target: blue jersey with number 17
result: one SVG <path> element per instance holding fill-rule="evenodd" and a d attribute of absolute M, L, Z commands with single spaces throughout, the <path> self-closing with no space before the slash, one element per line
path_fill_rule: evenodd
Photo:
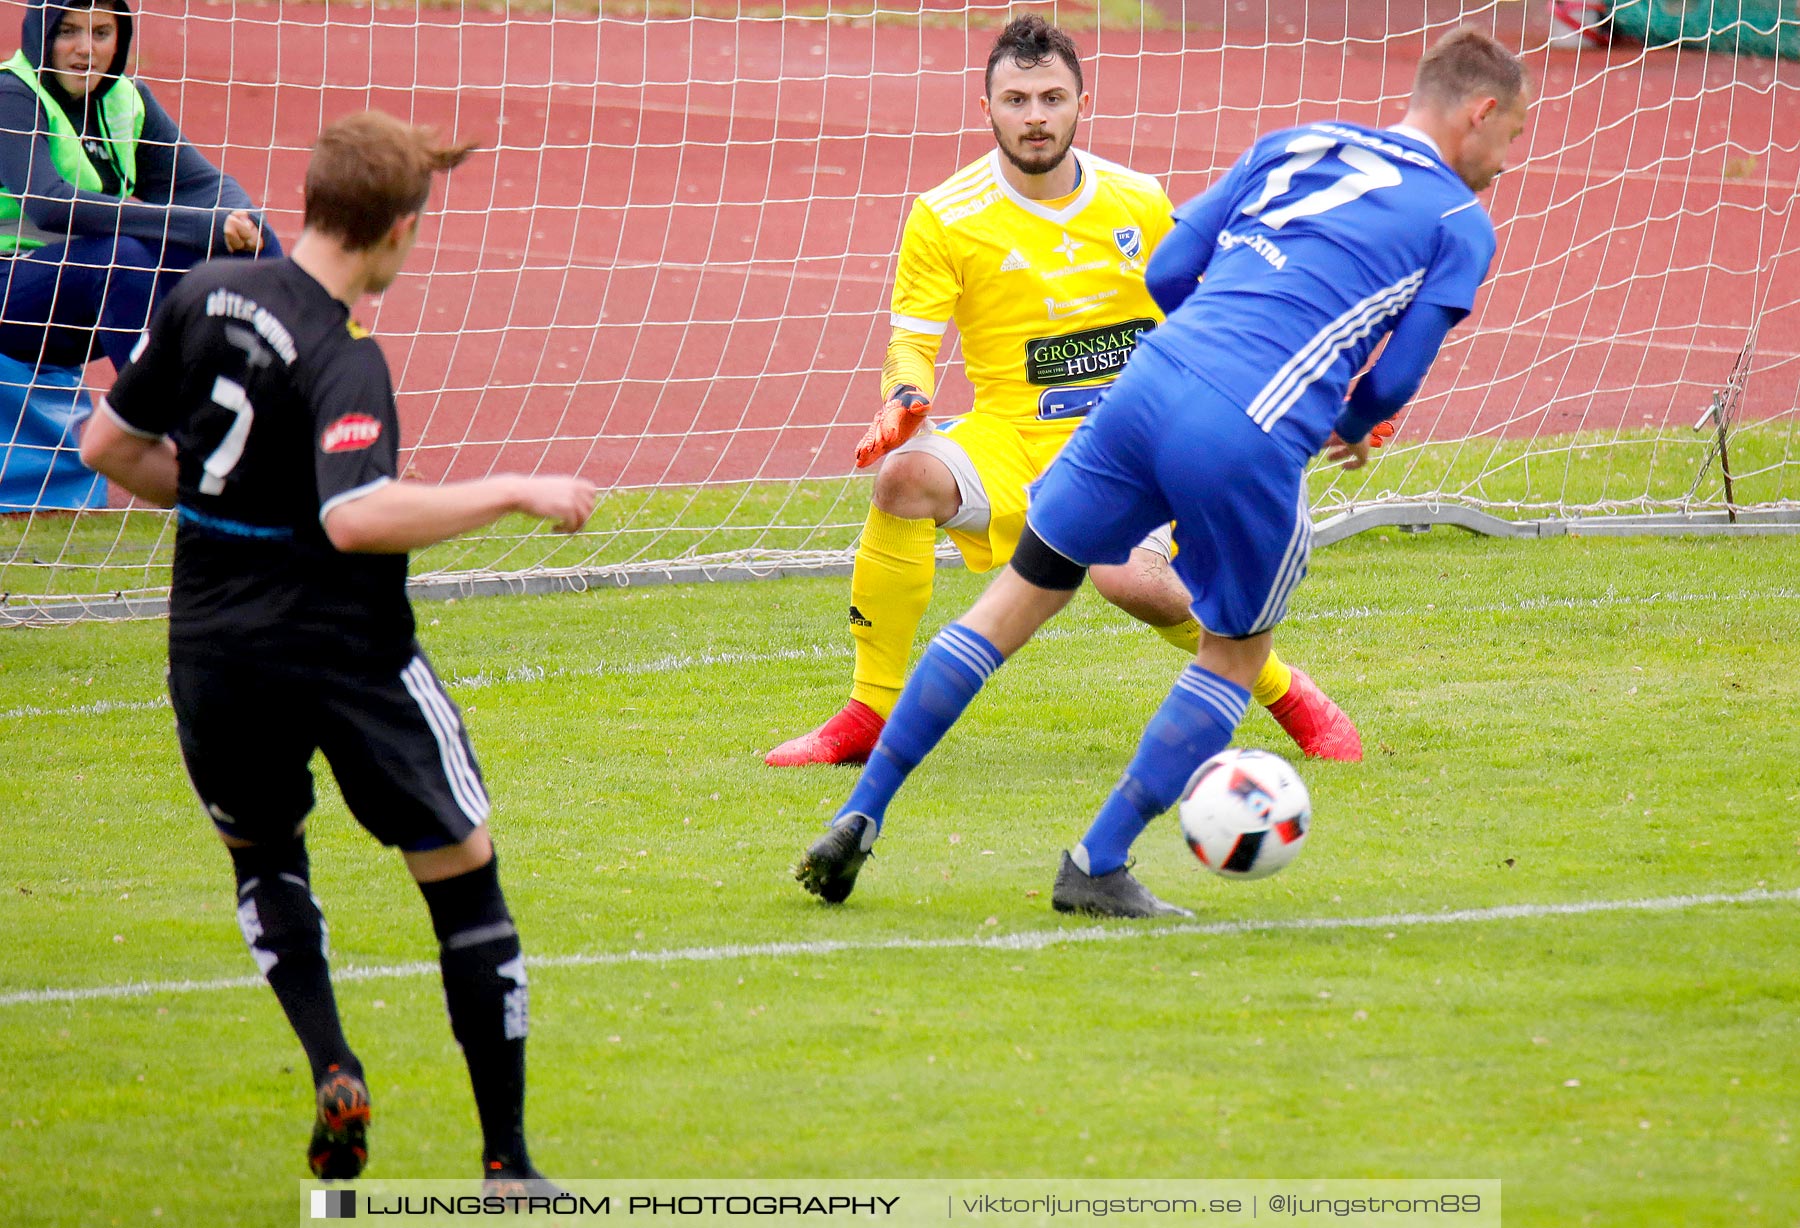
<path fill-rule="evenodd" d="M 1420 300 L 1467 314 L 1495 253 L 1495 230 L 1474 194 L 1444 162 L 1430 141 L 1412 129 L 1379 129 L 1331 121 L 1278 132 L 1262 137 L 1211 190 L 1176 209 L 1176 225 L 1193 227 L 1211 254 L 1198 289 L 1158 329 L 1140 339 L 1231 398 L 1271 437 L 1309 458 L 1321 448 L 1342 411 L 1349 382 L 1408 306 Z"/>

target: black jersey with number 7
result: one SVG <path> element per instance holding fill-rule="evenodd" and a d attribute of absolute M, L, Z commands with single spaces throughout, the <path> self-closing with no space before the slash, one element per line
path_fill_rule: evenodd
<path fill-rule="evenodd" d="M 395 478 L 398 464 L 398 423 L 390 374 L 378 344 L 351 321 L 348 309 L 307 272 L 287 260 L 212 262 L 187 275 L 163 303 L 107 400 L 125 428 L 149 437 L 171 437 L 179 455 L 178 529 L 171 600 L 171 643 L 195 650 L 267 649 L 321 664 L 382 667 L 404 661 L 413 637 L 413 618 L 405 596 L 406 556 L 344 554 L 333 548 L 323 529 L 325 514 Z"/>

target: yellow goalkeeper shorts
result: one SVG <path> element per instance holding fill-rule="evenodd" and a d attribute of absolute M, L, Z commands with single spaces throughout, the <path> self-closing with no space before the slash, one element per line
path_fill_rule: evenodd
<path fill-rule="evenodd" d="M 922 452 L 943 462 L 956 480 L 962 502 L 957 514 L 941 526 L 956 544 L 971 572 L 985 572 L 1010 561 L 1025 525 L 1029 485 L 1039 477 L 1065 445 L 1079 421 L 1022 424 L 976 411 L 915 436 L 895 452 Z"/>

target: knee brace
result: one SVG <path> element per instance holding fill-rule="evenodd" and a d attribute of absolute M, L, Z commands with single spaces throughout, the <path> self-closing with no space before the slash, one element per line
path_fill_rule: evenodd
<path fill-rule="evenodd" d="M 1055 550 L 1042 540 L 1028 523 L 1013 554 L 1010 565 L 1017 574 L 1037 587 L 1052 591 L 1066 592 L 1078 589 L 1086 576 L 1087 568 L 1074 562 Z"/>

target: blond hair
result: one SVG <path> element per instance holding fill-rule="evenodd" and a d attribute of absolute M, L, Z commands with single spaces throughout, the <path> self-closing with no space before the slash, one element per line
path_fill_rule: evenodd
<path fill-rule="evenodd" d="M 1453 107 L 1473 96 L 1492 96 L 1504 107 L 1511 107 L 1528 88 L 1525 68 L 1519 57 L 1487 33 L 1470 26 L 1462 26 L 1445 35 L 1425 53 L 1419 62 L 1412 93 L 1414 103 L 1438 110 Z"/>

